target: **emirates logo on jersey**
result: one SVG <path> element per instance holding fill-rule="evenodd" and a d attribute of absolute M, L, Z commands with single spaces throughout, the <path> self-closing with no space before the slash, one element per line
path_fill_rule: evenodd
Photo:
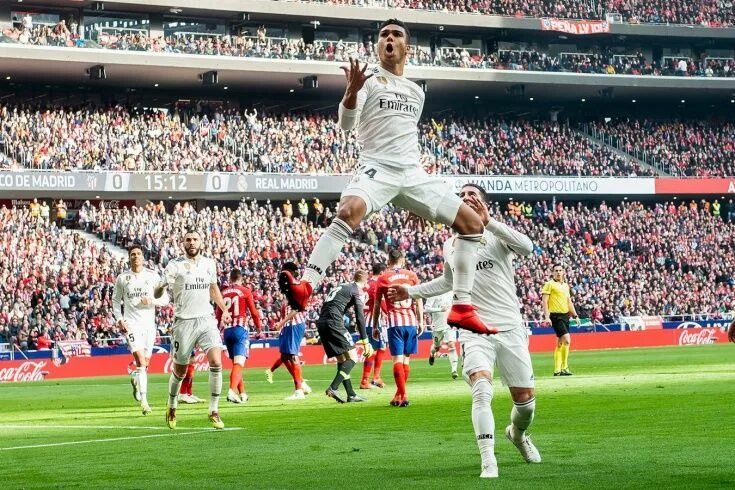
<path fill-rule="evenodd" d="M 486 269 L 492 269 L 494 266 L 493 262 L 489 260 L 482 260 L 477 262 L 476 269 L 478 271 Z"/>

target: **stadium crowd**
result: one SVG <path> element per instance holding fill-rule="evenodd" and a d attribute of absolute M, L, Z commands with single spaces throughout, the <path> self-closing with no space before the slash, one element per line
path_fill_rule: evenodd
<path fill-rule="evenodd" d="M 735 11 L 731 0 L 594 0 L 590 1 L 568 0 L 549 1 L 545 0 L 476 0 L 470 1 L 452 0 L 305 0 L 309 2 L 325 3 L 337 5 L 372 6 L 392 8 L 403 8 L 458 13 L 465 13 L 522 17 L 543 17 L 563 19 L 588 19 L 595 20 L 604 19 L 607 13 L 619 13 L 625 22 L 640 23 L 698 25 L 710 27 L 728 27 L 735 24 Z"/>
<path fill-rule="evenodd" d="M 672 121 L 664 122 L 649 120 L 614 120 L 607 123 L 596 123 L 591 126 L 598 134 L 613 138 L 625 152 L 633 153 L 637 150 L 646 152 L 646 161 L 657 165 L 673 175 L 688 176 L 715 177 L 735 175 L 735 126 L 732 122 L 714 121 Z"/>
<path fill-rule="evenodd" d="M 677 315 L 730 312 L 735 306 L 735 203 L 714 201 L 645 204 L 625 201 L 619 205 L 551 202 L 526 202 L 491 203 L 491 214 L 530 236 L 535 244 L 533 255 L 517 262 L 518 290 L 525 319 L 537 323 L 542 317 L 540 291 L 554 262 L 565 263 L 578 312 L 593 323 L 612 323 L 628 315 Z M 0 342 L 11 340 L 23 348 L 47 344 L 47 340 L 87 339 L 94 345 L 106 346 L 118 335 L 110 316 L 111 281 L 125 266 L 125 259 L 115 259 L 110 251 L 38 217 L 29 210 L 1 208 Z M 335 209 L 318 202 L 275 203 L 244 201 L 236 209 L 214 207 L 197 210 L 185 202 L 168 209 L 161 203 L 119 210 L 87 205 L 79 212 L 81 226 L 122 247 L 136 241 L 142 243 L 152 266 L 160 269 L 180 253 L 178 240 L 186 228 L 194 227 L 204 235 L 205 252 L 219 261 L 222 280 L 232 267 L 242 267 L 269 328 L 275 321 L 283 299 L 277 289 L 277 273 L 284 260 L 295 260 L 302 265 Z M 384 260 L 384 251 L 397 246 L 406 252 L 409 265 L 424 281 L 442 272 L 442 247 L 451 232 L 445 227 L 408 220 L 407 213 L 387 207 L 360 226 L 327 277 L 320 292 L 325 294 L 332 284 L 349 280 L 354 270 Z M 170 321 L 170 308 L 159 311 L 159 330 L 164 333 Z M 317 294 L 308 319 L 314 321 L 322 294 Z"/>
<path fill-rule="evenodd" d="M 131 111 L 119 106 L 102 109 L 82 108 L 36 108 L 0 105 L 0 146 L 7 158 L 0 168 L 17 169 L 167 171 L 177 172 L 220 171 L 309 173 L 351 173 L 360 155 L 355 133 L 342 132 L 334 116 L 320 114 L 261 114 L 254 110 L 220 112 L 216 109 L 207 114 L 184 111 Z M 425 119 L 418 128 L 424 166 L 432 173 L 452 174 L 626 176 L 650 175 L 650 171 L 598 144 L 560 123 L 515 120 L 467 119 L 446 115 L 440 119 Z"/>
<path fill-rule="evenodd" d="M 257 36 L 244 35 L 191 35 L 152 37 L 142 32 L 100 35 L 94 42 L 87 42 L 69 34 L 67 29 L 56 35 L 57 29 L 49 26 L 37 26 L 29 29 L 22 27 L 4 31 L 5 37 L 23 44 L 63 46 L 96 47 L 119 50 L 297 60 L 309 60 L 347 62 L 350 56 L 372 64 L 378 62 L 374 44 L 370 42 L 318 41 L 306 44 L 303 40 L 266 36 L 266 28 L 260 27 Z M 621 55 L 608 48 L 595 49 L 588 53 L 567 53 L 553 55 L 531 49 L 505 50 L 490 53 L 464 48 L 439 48 L 433 49 L 417 46 L 408 54 L 407 63 L 413 65 L 504 70 L 587 73 L 613 75 L 617 74 L 659 76 L 735 77 L 735 59 L 709 58 L 705 55 L 700 59 L 684 57 L 650 61 L 640 52 Z"/>

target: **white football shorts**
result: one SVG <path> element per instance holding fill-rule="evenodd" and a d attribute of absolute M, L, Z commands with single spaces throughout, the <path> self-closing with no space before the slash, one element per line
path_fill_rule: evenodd
<path fill-rule="evenodd" d="M 223 348 L 220 332 L 214 315 L 190 319 L 175 318 L 172 329 L 172 350 L 171 355 L 175 364 L 183 365 L 187 365 L 193 350 L 197 347 L 206 352 L 213 348 Z"/>
<path fill-rule="evenodd" d="M 463 375 L 467 383 L 472 374 L 479 371 L 488 371 L 493 373 L 496 364 L 504 382 L 508 387 L 527 388 L 535 388 L 535 381 L 529 349 L 528 333 L 526 327 L 522 326 L 492 335 L 481 335 L 466 331 L 461 332 L 459 339 L 463 355 Z"/>
<path fill-rule="evenodd" d="M 128 343 L 128 348 L 131 353 L 142 351 L 145 357 L 149 357 L 152 355 L 152 351 L 155 341 L 156 335 L 156 331 L 155 327 L 151 327 L 129 326 L 128 331 L 125 335 Z"/>
<path fill-rule="evenodd" d="M 457 333 L 455 329 L 450 327 L 440 329 L 432 329 L 432 337 L 434 344 L 437 348 L 443 343 L 450 344 L 456 342 L 457 338 Z"/>
<path fill-rule="evenodd" d="M 400 208 L 405 209 L 429 221 L 437 221 L 452 226 L 462 203 L 451 183 L 443 179 L 430 175 L 418 166 L 402 168 L 393 167 L 376 162 L 362 162 L 349 184 L 343 192 L 342 196 L 356 196 L 362 198 L 367 206 L 366 216 L 377 211 L 390 202 Z"/>

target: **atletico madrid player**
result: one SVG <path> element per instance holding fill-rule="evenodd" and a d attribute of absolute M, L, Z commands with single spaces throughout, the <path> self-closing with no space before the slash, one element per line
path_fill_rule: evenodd
<path fill-rule="evenodd" d="M 393 371 L 397 389 L 391 405 L 405 407 L 409 405 L 406 388 L 407 381 L 410 373 L 410 356 L 418 353 L 418 336 L 424 331 L 423 320 L 423 306 L 421 301 L 415 301 L 409 298 L 401 301 L 387 301 L 388 335 L 389 349 L 393 359 Z M 379 334 L 379 323 L 382 300 L 389 287 L 400 286 L 412 286 L 420 284 L 416 274 L 403 268 L 405 264 L 405 259 L 402 251 L 395 249 L 389 252 L 388 269 L 378 278 L 376 298 L 373 307 L 372 323 L 373 327 L 373 338 L 377 338 Z"/>
<path fill-rule="evenodd" d="M 230 375 L 230 385 L 227 400 L 234 403 L 245 403 L 248 399 L 248 395 L 246 394 L 242 374 L 249 351 L 249 334 L 247 324 L 247 313 L 249 312 L 258 333 L 262 332 L 262 323 L 260 314 L 256 308 L 252 292 L 249 288 L 243 285 L 243 277 L 241 271 L 233 268 L 229 276 L 229 284 L 222 292 L 223 299 L 232 319 L 231 324 L 223 324 L 221 311 L 216 311 L 219 328 L 223 331 L 224 342 L 233 365 Z"/>

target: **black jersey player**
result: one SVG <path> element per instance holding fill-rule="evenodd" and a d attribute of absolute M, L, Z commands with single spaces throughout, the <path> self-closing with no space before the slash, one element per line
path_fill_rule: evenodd
<path fill-rule="evenodd" d="M 352 402 L 362 402 L 366 400 L 355 393 L 350 378 L 350 373 L 356 364 L 357 356 L 354 339 L 345 324 L 345 315 L 349 309 L 353 308 L 360 339 L 359 343 L 363 346 L 363 353 L 366 358 L 373 354 L 373 349 L 367 336 L 363 311 L 364 307 L 362 297 L 364 287 L 367 281 L 367 273 L 359 269 L 355 274 L 352 283 L 345 283 L 334 287 L 325 298 L 317 324 L 318 332 L 326 354 L 329 358 L 335 358 L 337 362 L 337 373 L 333 381 L 326 391 L 326 395 L 334 399 L 339 403 Z M 338 390 L 341 383 L 344 387 L 346 392 L 346 398 L 341 395 Z"/>

